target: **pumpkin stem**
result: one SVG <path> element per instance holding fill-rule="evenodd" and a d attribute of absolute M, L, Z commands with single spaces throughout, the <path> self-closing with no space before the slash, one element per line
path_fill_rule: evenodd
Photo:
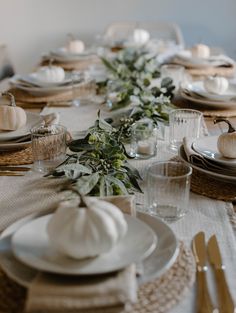
<path fill-rule="evenodd" d="M 87 205 L 82 194 L 79 192 L 79 190 L 72 186 L 67 186 L 61 190 L 70 190 L 78 195 L 79 195 L 80 198 L 80 202 L 78 206 L 79 207 L 87 208 Z"/>
<path fill-rule="evenodd" d="M 14 94 L 12 94 L 9 92 L 2 92 L 1 94 L 2 96 L 6 96 L 9 97 L 11 102 L 10 105 L 11 106 L 15 107 L 16 106 L 15 99 L 13 95 Z"/>
<path fill-rule="evenodd" d="M 221 122 L 223 122 L 227 123 L 229 127 L 228 129 L 228 133 L 232 133 L 236 131 L 236 130 L 228 120 L 223 118 L 215 118 L 214 120 L 214 124 Z"/>

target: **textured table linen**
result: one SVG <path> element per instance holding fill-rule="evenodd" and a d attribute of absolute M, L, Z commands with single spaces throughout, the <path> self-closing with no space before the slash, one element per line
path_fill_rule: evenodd
<path fill-rule="evenodd" d="M 223 259 L 226 265 L 226 275 L 235 302 L 236 300 L 236 272 L 235 268 L 236 260 L 236 241 L 235 230 L 233 227 L 236 223 L 232 204 L 211 199 L 191 193 L 188 213 L 185 217 L 171 225 L 171 226 L 178 238 L 182 240 L 189 246 L 193 237 L 198 231 L 205 231 L 207 240 L 212 234 L 216 234 L 221 248 Z M 61 180 L 55 179 L 43 178 L 41 174 L 31 172 L 22 177 L 0 177 L 0 197 L 1 201 L 0 208 L 0 230 L 1 230 L 16 220 L 34 211 L 46 210 L 55 206 L 60 199 L 61 195 L 57 192 L 60 187 Z M 94 104 L 73 108 L 45 108 L 42 113 L 45 114 L 56 112 L 60 112 L 60 123 L 68 128 L 69 131 L 75 131 L 84 130 L 93 125 L 99 106 Z M 175 155 L 169 151 L 166 143 L 160 141 L 158 145 L 158 152 L 156 157 L 148 160 L 135 160 L 131 163 L 140 170 L 142 176 L 145 176 L 146 169 L 149 164 L 155 161 L 162 160 L 167 160 Z M 171 310 L 171 313 L 195 312 L 195 307 L 196 291 L 194 287 L 186 296 L 180 304 Z M 215 286 L 211 271 L 209 271 L 208 278 L 210 290 L 214 302 L 216 305 Z M 144 203 L 144 196 L 140 194 L 136 194 L 137 209 L 145 210 Z"/>

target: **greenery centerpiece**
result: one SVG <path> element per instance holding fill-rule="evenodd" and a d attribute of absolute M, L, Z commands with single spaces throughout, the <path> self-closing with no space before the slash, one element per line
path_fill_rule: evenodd
<path fill-rule="evenodd" d="M 89 129 L 85 137 L 81 139 L 74 140 L 69 143 L 69 147 L 72 153 L 67 158 L 65 162 L 59 166 L 52 172 L 48 174 L 57 177 L 66 177 L 69 183 L 83 195 L 104 196 L 132 194 L 136 191 L 142 192 L 137 181 L 137 180 L 141 178 L 137 170 L 130 165 L 127 161 L 128 157 L 121 139 L 121 133 L 101 118 L 99 114 L 94 126 Z"/>

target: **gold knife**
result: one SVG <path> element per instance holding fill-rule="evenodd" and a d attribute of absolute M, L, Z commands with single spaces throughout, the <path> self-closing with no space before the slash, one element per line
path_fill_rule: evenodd
<path fill-rule="evenodd" d="M 20 166 L 22 167 L 18 166 L 0 166 L 0 171 L 18 171 L 16 172 L 21 171 L 19 172 L 23 171 L 22 172 L 31 170 L 31 168 L 30 167 L 26 167 Z"/>
<path fill-rule="evenodd" d="M 213 313 L 214 311 L 214 307 L 211 300 L 209 293 L 207 284 L 206 275 L 208 269 L 206 263 L 207 259 L 207 255 L 205 243 L 205 236 L 204 232 L 198 232 L 193 239 L 192 246 L 193 253 L 196 261 L 197 267 L 197 309 L 196 313 Z"/>
<path fill-rule="evenodd" d="M 225 267 L 223 264 L 222 259 L 217 240 L 215 235 L 214 235 L 209 239 L 208 243 L 207 248 L 210 264 L 211 263 L 213 267 L 217 285 L 217 291 L 219 303 L 219 312 L 222 313 L 235 313 L 236 311 L 235 304 L 234 306 L 233 300 L 228 287 L 224 271 L 225 271 Z"/>

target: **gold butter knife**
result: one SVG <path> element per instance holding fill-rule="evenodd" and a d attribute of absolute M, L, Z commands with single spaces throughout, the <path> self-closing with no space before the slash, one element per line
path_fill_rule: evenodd
<path fill-rule="evenodd" d="M 193 253 L 196 261 L 197 267 L 197 313 L 213 313 L 214 311 L 214 307 L 211 300 L 208 289 L 206 277 L 206 273 L 208 269 L 206 263 L 207 259 L 207 255 L 205 243 L 205 236 L 204 232 L 198 232 L 193 239 L 192 246 Z"/>
<path fill-rule="evenodd" d="M 225 267 L 222 261 L 222 259 L 219 247 L 216 236 L 214 235 L 209 239 L 208 243 L 207 248 L 210 264 L 211 263 L 213 267 L 217 285 L 217 291 L 219 303 L 219 312 L 222 313 L 235 313 L 236 309 L 231 296 L 228 285 L 226 280 L 224 270 L 225 272 Z"/>

